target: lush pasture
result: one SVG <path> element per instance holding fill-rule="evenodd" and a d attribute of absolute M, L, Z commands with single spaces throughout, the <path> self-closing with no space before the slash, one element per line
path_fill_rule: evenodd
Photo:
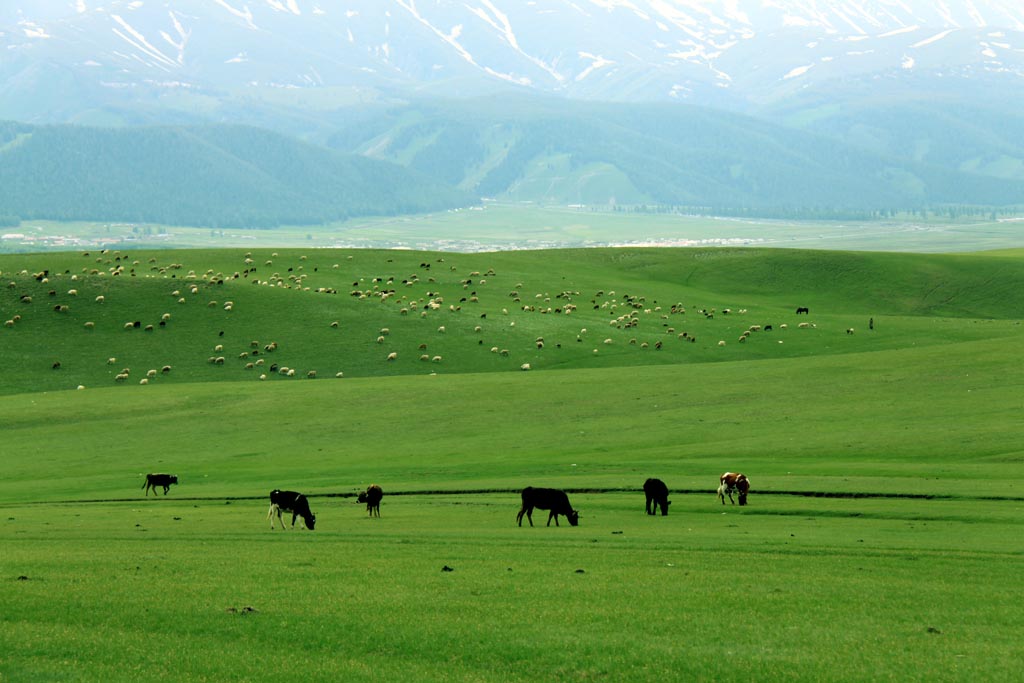
<path fill-rule="evenodd" d="M 0 312 L 15 324 L 0 329 L 2 447 L 0 486 L 0 680 L 263 680 L 299 672 L 313 681 L 356 675 L 407 680 L 1010 680 L 1020 672 L 1016 641 L 1024 623 L 1011 596 L 1023 558 L 1024 366 L 1021 361 L 1024 266 L 1020 253 L 943 256 L 728 250 L 606 250 L 466 255 L 344 251 L 252 251 L 227 251 L 33 254 L 0 258 Z M 580 527 L 516 528 L 517 490 L 527 484 L 565 487 L 582 514 Z M 266 495 L 274 486 L 306 491 L 318 516 L 316 532 L 269 531 Z M 754 483 L 748 507 L 720 506 L 712 491 L 724 469 L 745 471 Z M 668 518 L 644 516 L 641 483 L 660 476 L 674 492 Z M 381 520 L 368 520 L 353 495 L 373 481 L 385 487 Z M 182 481 L 167 497 L 143 497 L 144 472 L 176 472 Z M 300 370 L 294 378 L 265 371 L 271 361 Z M 266 364 L 247 371 L 254 339 Z M 744 329 L 770 323 L 775 327 L 737 341 Z M 141 386 L 146 369 L 172 366 Z M 134 319 L 155 329 L 123 329 Z"/>
<path fill-rule="evenodd" d="M 1005 531 L 1019 528 L 1020 504 L 948 501 L 860 501 L 760 496 L 746 510 L 720 508 L 708 494 L 674 495 L 670 517 L 646 517 L 637 493 L 574 494 L 585 515 L 581 527 L 514 528 L 515 495 L 386 497 L 381 520 L 369 520 L 351 499 L 316 499 L 320 522 L 315 532 L 270 532 L 265 526 L 263 501 L 136 501 L 132 503 L 6 507 L 3 531 L 3 669 L 6 680 L 263 680 L 301 674 L 311 681 L 355 675 L 424 681 L 640 680 L 1012 680 L 1021 623 L 1018 608 L 1002 589 L 1018 583 L 1021 537 Z"/>

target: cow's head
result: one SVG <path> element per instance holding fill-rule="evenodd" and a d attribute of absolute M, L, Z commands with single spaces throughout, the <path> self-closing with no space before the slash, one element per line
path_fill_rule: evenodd
<path fill-rule="evenodd" d="M 575 510 L 571 510 L 566 516 L 571 526 L 578 526 L 579 520 L 579 512 Z"/>
<path fill-rule="evenodd" d="M 367 503 L 367 491 L 366 493 L 365 491 L 358 494 L 357 501 L 358 503 L 363 504 Z"/>
<path fill-rule="evenodd" d="M 659 502 L 662 516 L 667 516 L 668 512 L 668 508 L 672 501 L 665 499 Z"/>
<path fill-rule="evenodd" d="M 169 478 L 169 482 L 173 484 L 178 484 L 178 477 L 175 475 L 171 475 Z"/>
<path fill-rule="evenodd" d="M 314 530 L 316 519 L 315 514 L 311 513 L 308 517 L 304 517 L 305 524 L 310 531 Z"/>

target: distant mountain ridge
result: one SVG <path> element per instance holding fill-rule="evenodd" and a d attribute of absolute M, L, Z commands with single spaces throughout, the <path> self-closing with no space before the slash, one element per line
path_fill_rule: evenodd
<path fill-rule="evenodd" d="M 112 92 L 129 87 L 151 94 L 183 95 L 242 89 L 252 92 L 348 88 L 354 97 L 381 97 L 427 89 L 439 95 L 478 95 L 506 88 L 526 89 L 573 98 L 625 101 L 687 101 L 749 110 L 787 97 L 797 89 L 822 87 L 828 81 L 863 77 L 890 78 L 913 73 L 955 80 L 988 72 L 1012 83 L 1024 70 L 1024 4 L 1011 0 L 974 0 L 958 2 L 849 0 L 752 2 L 699 0 L 486 0 L 473 4 L 456 1 L 363 0 L 329 3 L 318 0 L 181 0 L 170 2 L 120 0 L 7 0 L 0 12 L 0 58 L 8 78 L 21 72 L 26 62 L 60 64 L 82 81 Z"/>
<path fill-rule="evenodd" d="M 47 195 L 42 159 L 52 159 L 59 145 L 101 156 L 65 185 L 93 203 L 104 202 L 125 216 L 158 215 L 200 224 L 318 222 L 351 215 L 430 210 L 476 201 L 480 196 L 549 203 L 686 205 L 760 211 L 876 211 L 960 204 L 975 206 L 1024 206 L 1024 45 L 1024 4 L 1015 0 L 773 0 L 769 2 L 735 0 L 438 0 L 5 0 L 0 7 L 0 118 L 40 126 L 25 142 L 38 158 L 18 146 L 0 150 L 10 184 L 0 187 L 0 216 L 83 216 L 82 201 Z M 194 131 L 227 122 L 276 131 L 288 139 L 235 131 L 220 140 Z M 174 150 L 138 160 L 125 150 L 159 139 Z M 107 148 L 98 144 L 100 128 L 146 128 L 141 140 L 110 134 Z M 254 142 L 267 152 L 259 160 L 220 145 L 233 139 Z M 199 173 L 161 173 L 162 154 L 183 169 L 198 163 Z M 87 126 L 92 141 L 42 124 Z M 396 176 L 368 159 L 395 163 L 419 173 Z M 212 212 L 215 196 L 252 198 Z M 325 191 L 324 187 L 360 188 L 347 195 Z"/>

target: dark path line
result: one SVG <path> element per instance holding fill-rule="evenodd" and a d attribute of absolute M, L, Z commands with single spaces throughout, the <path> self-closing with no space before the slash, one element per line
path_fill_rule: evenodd
<path fill-rule="evenodd" d="M 989 496 L 942 494 L 801 491 L 787 490 L 759 490 L 750 492 L 755 496 L 793 496 L 817 498 L 860 499 L 950 500 L 979 501 L 1011 501 L 1024 502 L 1024 496 L 993 495 Z M 494 489 L 386 491 L 386 496 L 430 496 L 507 494 L 518 495 L 522 489 Z M 25 501 L 0 503 L 0 507 L 8 507 L 28 505 L 58 505 L 120 503 L 139 503 L 147 498 L 117 498 L 41 501 Z M 245 501 L 267 501 L 267 495 L 253 496 L 224 496 L 192 497 L 162 496 L 178 502 Z M 579 494 L 630 493 L 643 495 L 642 489 L 630 488 L 592 488 L 565 488 L 566 493 Z M 714 496 L 715 489 L 673 489 L 670 494 L 688 495 L 692 494 Z M 308 498 L 357 498 L 358 492 L 345 493 L 329 493 L 307 494 Z"/>

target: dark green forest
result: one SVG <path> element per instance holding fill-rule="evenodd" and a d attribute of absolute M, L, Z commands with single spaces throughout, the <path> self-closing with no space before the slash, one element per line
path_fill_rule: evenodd
<path fill-rule="evenodd" d="M 325 149 L 261 129 L 239 126 L 96 128 L 67 125 L 35 126 L 17 123 L 0 123 L 0 214 L 11 224 L 24 219 L 137 221 L 171 225 L 268 227 L 291 224 L 317 224 L 359 216 L 428 212 L 472 203 L 476 198 L 417 172 L 391 163 Z"/>

